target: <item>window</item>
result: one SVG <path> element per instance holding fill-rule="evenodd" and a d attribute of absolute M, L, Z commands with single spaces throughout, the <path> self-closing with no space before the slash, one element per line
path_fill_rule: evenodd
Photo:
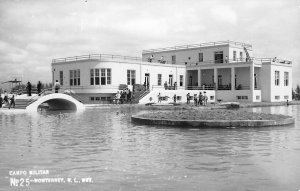
<path fill-rule="evenodd" d="M 183 75 L 180 75 L 180 86 L 183 86 Z"/>
<path fill-rule="evenodd" d="M 127 85 L 134 85 L 135 84 L 135 80 L 136 76 L 135 70 L 127 70 Z"/>
<path fill-rule="evenodd" d="M 100 78 L 99 69 L 95 69 L 95 85 L 99 85 L 100 83 Z"/>
<path fill-rule="evenodd" d="M 284 86 L 289 86 L 289 73 L 288 72 L 284 72 Z"/>
<path fill-rule="evenodd" d="M 260 98 L 260 96 L 256 96 L 256 100 L 259 100 Z"/>
<path fill-rule="evenodd" d="M 243 58 L 243 52 L 240 52 L 240 59 L 242 62 Z"/>
<path fill-rule="evenodd" d="M 248 96 L 237 96 L 237 99 L 240 100 L 248 100 Z"/>
<path fill-rule="evenodd" d="M 275 96 L 275 100 L 279 100 L 280 98 L 280 96 Z"/>
<path fill-rule="evenodd" d="M 284 96 L 284 99 L 289 99 L 289 96 Z"/>
<path fill-rule="evenodd" d="M 221 86 L 222 84 L 222 75 L 218 75 L 218 86 Z"/>
<path fill-rule="evenodd" d="M 216 52 L 215 53 L 214 57 L 215 59 L 215 63 L 223 63 L 223 51 L 218 51 Z"/>
<path fill-rule="evenodd" d="M 199 62 L 203 62 L 203 53 L 199 53 Z"/>
<path fill-rule="evenodd" d="M 236 61 L 236 51 L 233 51 L 233 61 Z"/>
<path fill-rule="evenodd" d="M 100 97 L 95 97 L 96 102 L 97 101 L 100 101 Z"/>
<path fill-rule="evenodd" d="M 280 80 L 280 72 L 279 71 L 275 71 L 275 86 L 279 86 Z"/>
<path fill-rule="evenodd" d="M 80 70 L 78 69 L 76 70 L 70 70 L 70 86 L 80 86 Z"/>
<path fill-rule="evenodd" d="M 101 84 L 99 85 L 106 85 L 111 84 L 111 69 L 109 69 L 101 68 Z"/>
<path fill-rule="evenodd" d="M 172 55 L 172 64 L 176 64 L 176 55 Z"/>
<path fill-rule="evenodd" d="M 158 86 L 161 86 L 162 84 L 162 74 L 158 74 Z"/>
<path fill-rule="evenodd" d="M 90 85 L 94 85 L 94 69 L 90 69 Z"/>
<path fill-rule="evenodd" d="M 101 69 L 97 68 L 95 69 L 90 69 L 90 85 L 100 85 L 100 82 L 102 86 L 103 85 L 111 84 L 111 69 Z"/>
<path fill-rule="evenodd" d="M 63 71 L 60 71 L 59 73 L 60 85 L 63 86 Z"/>
<path fill-rule="evenodd" d="M 94 101 L 96 99 L 94 97 L 90 97 L 90 101 Z"/>

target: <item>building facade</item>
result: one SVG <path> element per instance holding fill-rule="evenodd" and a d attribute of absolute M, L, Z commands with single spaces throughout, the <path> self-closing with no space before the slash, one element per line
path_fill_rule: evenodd
<path fill-rule="evenodd" d="M 211 103 L 216 100 L 229 101 L 271 102 L 292 100 L 292 62 L 275 58 L 256 58 L 253 56 L 252 45 L 237 42 L 227 41 L 217 42 L 180 46 L 157 49 L 144 50 L 142 54 L 142 58 L 118 56 L 114 55 L 90 55 L 57 59 L 52 60 L 52 69 L 53 81 L 58 80 L 62 86 L 60 91 L 70 90 L 84 97 L 84 102 L 95 102 L 108 99 L 124 87 L 129 87 L 131 90 L 133 85 L 138 84 L 148 87 L 150 91 L 140 102 L 145 103 L 151 98 L 155 99 L 157 93 L 160 92 L 169 96 L 171 91 L 178 94 L 182 97 L 188 93 L 193 94 L 198 91 L 208 92 Z M 172 87 L 176 86 L 176 91 L 166 87 Z"/>

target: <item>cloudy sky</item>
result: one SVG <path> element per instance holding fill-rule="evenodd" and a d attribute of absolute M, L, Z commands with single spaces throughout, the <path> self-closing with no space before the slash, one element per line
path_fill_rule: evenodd
<path fill-rule="evenodd" d="M 30 80 L 35 84 L 39 79 L 43 82 L 51 82 L 51 59 L 95 53 L 115 54 L 133 56 L 140 56 L 143 49 L 167 47 L 168 46 L 227 40 L 237 41 L 252 44 L 255 57 L 276 57 L 293 61 L 294 86 L 300 83 L 300 0 L 170 0 L 61 0 L 57 1 L 49 0 L 0 0 L 0 82 L 8 80 L 9 76 L 22 75 L 24 81 Z"/>

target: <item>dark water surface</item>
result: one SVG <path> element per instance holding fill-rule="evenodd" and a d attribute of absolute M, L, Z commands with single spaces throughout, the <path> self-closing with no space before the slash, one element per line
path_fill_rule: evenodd
<path fill-rule="evenodd" d="M 124 191 L 139 190 L 249 190 L 300 190 L 300 106 L 282 106 L 248 109 L 253 111 L 289 115 L 295 117 L 296 123 L 292 125 L 276 127 L 223 129 L 213 128 L 202 129 L 190 128 L 175 128 L 132 124 L 130 119 L 131 115 L 141 112 L 138 108 L 91 108 L 81 113 L 40 112 L 36 114 L 16 113 L 0 113 L 0 190 L 120 190 Z M 30 182 L 29 186 L 16 187 L 11 185 L 11 178 L 29 178 L 59 178 L 70 179 L 92 178 L 93 183 L 38 183 Z M 22 169 L 27 172 L 31 170 L 49 170 L 49 175 L 16 176 L 8 174 Z"/>

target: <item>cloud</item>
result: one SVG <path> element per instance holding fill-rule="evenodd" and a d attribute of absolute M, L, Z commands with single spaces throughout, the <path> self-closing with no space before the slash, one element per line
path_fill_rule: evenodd
<path fill-rule="evenodd" d="M 6 80 L 8 72 L 13 71 L 24 73 L 24 79 L 35 81 L 39 80 L 51 82 L 51 60 L 56 58 L 80 55 L 92 53 L 104 53 L 134 56 L 140 56 L 143 49 L 164 47 L 178 45 L 224 40 L 242 41 L 253 45 L 255 54 L 262 57 L 275 55 L 279 58 L 291 59 L 294 63 L 295 72 L 300 70 L 296 63 L 300 63 L 299 44 L 300 22 L 298 18 L 300 13 L 297 2 L 281 0 L 275 0 L 271 3 L 267 0 L 244 0 L 238 1 L 204 0 L 200 1 L 196 0 L 185 1 L 181 0 L 153 0 L 149 1 L 131 0 L 126 1 L 118 0 L 113 1 L 107 0 L 98 1 L 94 0 L 83 1 L 79 0 L 75 1 L 68 0 L 56 1 L 16 1 L 3 0 L 0 5 L 0 68 L 0 81 Z"/>

